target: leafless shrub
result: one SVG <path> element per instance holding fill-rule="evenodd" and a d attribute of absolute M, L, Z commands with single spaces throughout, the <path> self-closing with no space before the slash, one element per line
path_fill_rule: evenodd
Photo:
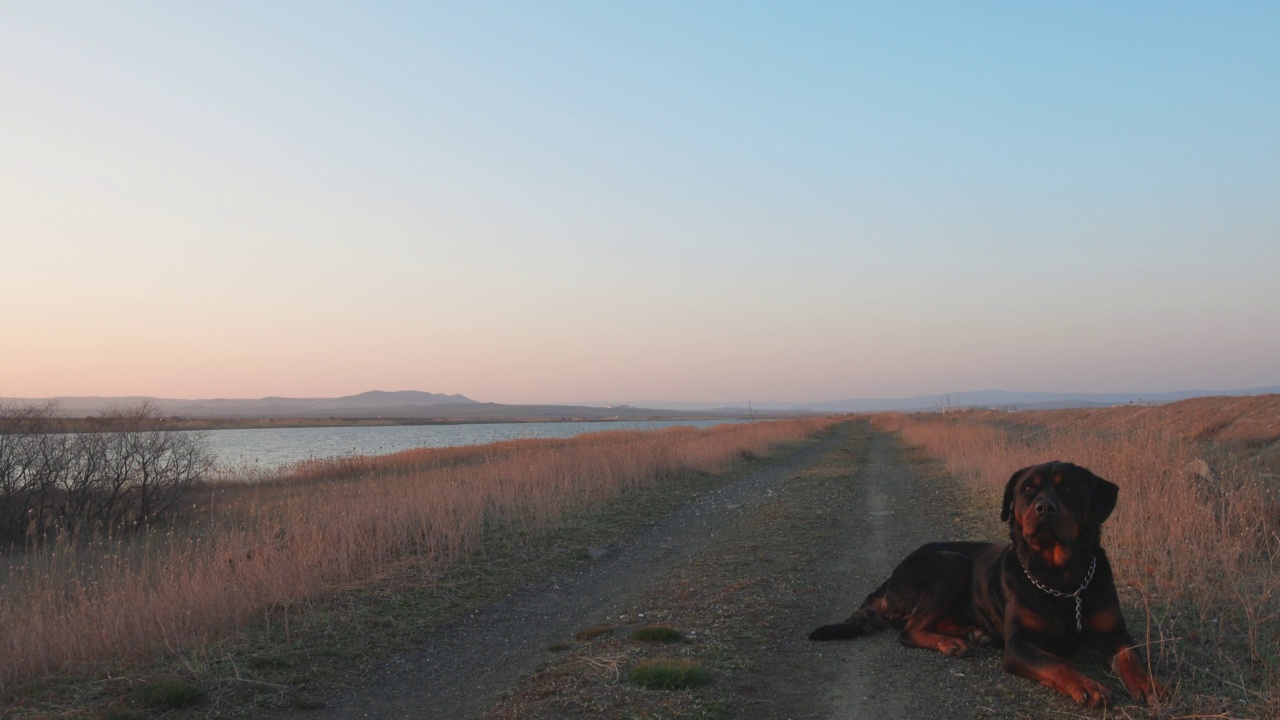
<path fill-rule="evenodd" d="M 42 527 L 55 512 L 54 496 L 58 478 L 65 466 L 66 443 L 58 432 L 60 428 L 56 405 L 51 404 L 22 406 L 0 403 L 0 542 L 21 542 L 29 527 Z"/>
<path fill-rule="evenodd" d="M 202 434 L 170 430 L 151 404 L 146 403 L 113 409 L 98 417 L 92 429 L 72 428 L 55 405 L 0 405 L 0 545 L 38 544 L 60 534 L 87 535 L 97 532 L 117 532 L 152 524 L 168 515 L 184 492 L 213 466 Z"/>

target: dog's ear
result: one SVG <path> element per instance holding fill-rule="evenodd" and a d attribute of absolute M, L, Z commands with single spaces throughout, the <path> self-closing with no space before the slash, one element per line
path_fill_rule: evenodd
<path fill-rule="evenodd" d="M 1015 489 L 1021 479 L 1029 473 L 1034 470 L 1036 466 L 1030 466 L 1016 471 L 1010 478 L 1007 483 L 1004 493 L 1001 509 L 1000 521 L 1004 522 L 1009 521 L 1012 511 Z"/>
<path fill-rule="evenodd" d="M 1095 523 L 1101 525 L 1110 515 L 1116 506 L 1119 490 L 1118 486 L 1090 472 L 1094 480 L 1093 497 L 1091 511 Z"/>

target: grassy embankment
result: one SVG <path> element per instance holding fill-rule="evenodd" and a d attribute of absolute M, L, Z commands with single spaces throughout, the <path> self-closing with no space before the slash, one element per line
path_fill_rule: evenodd
<path fill-rule="evenodd" d="M 1087 467 L 1122 487 L 1117 511 L 1106 523 L 1105 539 L 1134 635 L 1149 653 L 1160 675 L 1176 689 L 1164 708 L 1171 714 L 1201 717 L 1280 717 L 1280 488 L 1275 460 L 1276 441 L 1280 436 L 1280 395 L 1255 398 L 1210 398 L 1150 408 L 1122 407 L 1109 410 L 1070 410 L 1027 413 L 962 412 L 939 415 L 882 415 L 875 421 L 945 463 L 949 471 L 1000 493 L 1014 469 L 1052 459 L 1068 460 Z"/>
<path fill-rule="evenodd" d="M 415 578 L 428 583 L 482 549 L 482 541 L 498 533 L 518 541 L 634 493 L 638 496 L 679 478 L 721 471 L 734 462 L 813 435 L 831 424 L 830 420 L 806 419 L 711 427 L 596 433 L 566 440 L 524 440 L 461 448 L 416 450 L 392 455 L 303 462 L 271 481 L 202 488 L 182 529 L 172 527 L 123 541 L 104 537 L 89 543 L 66 542 L 11 558 L 0 606 L 0 698 L 52 677 L 103 673 L 163 654 L 181 655 L 214 643 L 276 610 L 325 596 L 409 563 Z"/>

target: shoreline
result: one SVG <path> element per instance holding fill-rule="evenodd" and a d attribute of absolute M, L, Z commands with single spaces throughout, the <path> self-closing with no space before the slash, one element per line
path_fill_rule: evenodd
<path fill-rule="evenodd" d="M 344 418 L 339 417 L 321 418 L 254 418 L 168 419 L 168 429 L 192 430 L 253 429 L 329 427 L 439 426 L 444 425 L 505 424 L 518 423 L 561 423 L 578 422 L 601 423 L 647 421 L 691 421 L 737 419 L 733 416 L 711 414 L 691 416 L 654 414 L 639 416 L 592 417 L 568 415 L 468 417 L 444 418 Z"/>

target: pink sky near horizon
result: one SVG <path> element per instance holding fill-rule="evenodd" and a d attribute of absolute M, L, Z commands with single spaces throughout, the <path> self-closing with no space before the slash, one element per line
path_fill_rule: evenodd
<path fill-rule="evenodd" d="M 1152 392 L 1280 385 L 1280 96 L 1271 91 L 1280 66 L 1275 8 L 1100 4 L 1060 9 L 984 5 L 732 7 L 473 4 L 417 9 L 229 3 L 197 8 L 154 3 L 117 7 L 78 3 L 9 8 L 0 39 L 0 397 L 143 396 L 192 398 L 323 397 L 408 388 L 504 403 L 671 401 L 814 401 L 971 391 Z"/>

